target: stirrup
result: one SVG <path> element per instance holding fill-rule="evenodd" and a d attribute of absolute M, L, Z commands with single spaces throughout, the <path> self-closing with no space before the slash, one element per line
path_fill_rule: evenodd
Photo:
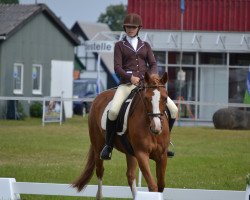
<path fill-rule="evenodd" d="M 172 150 L 168 150 L 167 152 L 167 156 L 170 158 L 174 157 L 175 154 L 174 147 L 173 143 L 170 141 L 170 145 L 172 146 Z"/>
<path fill-rule="evenodd" d="M 171 151 L 168 151 L 167 153 L 167 157 L 171 158 L 174 157 L 175 153 Z"/>
<path fill-rule="evenodd" d="M 112 153 L 112 149 L 113 149 L 111 146 L 105 145 L 100 154 L 100 159 L 103 160 L 111 160 Z"/>

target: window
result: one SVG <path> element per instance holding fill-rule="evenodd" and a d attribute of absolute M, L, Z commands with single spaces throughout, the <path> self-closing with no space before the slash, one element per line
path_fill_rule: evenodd
<path fill-rule="evenodd" d="M 243 103 L 244 101 L 244 96 L 247 89 L 248 71 L 250 71 L 246 68 L 230 68 L 229 71 L 229 84 L 228 91 L 229 99 L 229 103 Z"/>
<path fill-rule="evenodd" d="M 32 68 L 32 93 L 35 94 L 41 94 L 42 92 L 42 67 L 43 66 L 39 65 L 34 64 Z"/>
<path fill-rule="evenodd" d="M 232 66 L 249 66 L 250 64 L 250 54 L 248 53 L 230 53 L 230 58 L 229 65 Z"/>
<path fill-rule="evenodd" d="M 182 59 L 182 64 L 195 65 L 195 53 L 193 52 L 183 52 Z M 169 64 L 180 64 L 180 52 L 169 52 L 168 56 L 168 60 Z"/>
<path fill-rule="evenodd" d="M 154 54 L 157 64 L 158 70 L 159 75 L 163 75 L 166 70 L 165 68 L 167 67 L 165 67 L 166 63 L 166 52 L 160 51 L 155 51 Z"/>
<path fill-rule="evenodd" d="M 250 54 L 248 53 L 230 53 L 229 65 L 229 82 L 228 91 L 229 103 L 244 103 L 245 94 L 247 90 L 247 83 L 249 74 L 250 58 Z"/>
<path fill-rule="evenodd" d="M 200 59 L 199 57 L 200 63 L 198 64 L 209 65 L 224 65 L 226 64 L 226 60 L 227 56 L 226 53 L 200 53 Z"/>
<path fill-rule="evenodd" d="M 14 82 L 13 93 L 16 94 L 23 94 L 23 68 L 24 68 L 23 64 L 17 63 L 14 64 L 14 69 L 13 74 Z"/>

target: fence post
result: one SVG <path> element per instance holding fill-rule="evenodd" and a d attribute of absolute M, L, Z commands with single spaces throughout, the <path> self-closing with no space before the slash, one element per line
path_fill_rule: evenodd
<path fill-rule="evenodd" d="M 247 183 L 246 189 L 245 200 L 250 200 L 250 174 L 248 174 L 246 178 L 246 185 Z"/>
<path fill-rule="evenodd" d="M 250 185 L 247 185 L 246 190 L 245 200 L 250 200 Z"/>
<path fill-rule="evenodd" d="M 0 199 L 7 200 L 20 200 L 20 196 L 19 194 L 15 194 L 14 187 L 13 189 L 12 183 L 17 181 L 14 179 L 16 178 L 0 178 Z"/>

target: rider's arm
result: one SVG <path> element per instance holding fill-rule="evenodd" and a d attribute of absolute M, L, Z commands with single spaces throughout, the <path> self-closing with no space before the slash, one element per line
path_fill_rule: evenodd
<path fill-rule="evenodd" d="M 130 80 L 132 84 L 136 85 L 139 84 L 140 80 L 140 78 L 132 75 Z"/>
<path fill-rule="evenodd" d="M 132 73 L 128 73 L 122 68 L 123 64 L 122 59 L 122 53 L 123 55 L 121 47 L 118 41 L 118 43 L 115 44 L 114 51 L 114 69 L 115 73 L 122 79 L 127 81 L 125 82 L 130 82 L 131 80 Z"/>

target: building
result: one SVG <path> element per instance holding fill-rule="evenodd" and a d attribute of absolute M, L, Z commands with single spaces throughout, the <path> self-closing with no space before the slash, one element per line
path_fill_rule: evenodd
<path fill-rule="evenodd" d="M 33 97 L 56 96 L 60 96 L 63 91 L 64 97 L 68 97 L 72 98 L 72 91 L 74 59 L 74 48 L 80 43 L 75 36 L 47 6 L 43 4 L 30 5 L 8 4 L 0 4 L 0 96 L 15 97 Z M 1 117 L 5 117 L 9 107 L 6 108 L 6 102 L 0 101 L 0 109 Z M 72 102 L 66 103 L 66 114 L 69 118 L 72 114 Z M 23 105 L 27 111 L 27 105 Z"/>
<path fill-rule="evenodd" d="M 247 89 L 247 74 L 249 70 L 250 64 L 250 0 L 185 0 L 185 9 L 181 12 L 179 0 L 128 0 L 128 13 L 135 12 L 142 16 L 143 24 L 142 37 L 151 44 L 157 60 L 160 73 L 166 71 L 169 75 L 168 89 L 170 97 L 176 101 L 180 109 L 179 117 L 188 120 L 199 120 L 212 121 L 213 113 L 220 108 L 225 107 L 241 107 L 245 109 L 250 107 L 249 104 L 244 103 L 244 95 Z"/>
<path fill-rule="evenodd" d="M 224 107 L 239 107 L 245 109 L 249 108 L 249 104 L 245 104 L 244 95 L 247 89 L 247 74 L 249 70 L 250 62 L 250 0 L 186 0 L 185 9 L 181 11 L 180 0 L 128 0 L 128 13 L 135 12 L 142 16 L 143 28 L 140 32 L 141 39 L 150 43 L 158 63 L 158 70 L 160 74 L 167 71 L 169 75 L 168 89 L 169 95 L 177 104 L 179 108 L 179 118 L 190 121 L 212 121 L 212 117 L 215 111 Z M 96 28 L 90 28 L 86 25 L 82 25 L 80 36 L 90 35 L 84 39 L 100 40 L 99 35 L 103 40 L 116 42 L 122 38 L 124 34 L 123 32 L 112 32 L 107 29 L 99 29 L 93 32 Z M 107 62 L 103 72 L 113 74 L 113 62 Z M 90 61 L 97 63 L 97 57 L 87 57 L 94 54 L 85 54 L 85 60 L 84 64 Z M 113 61 L 113 55 L 109 54 L 109 61 Z M 108 82 L 107 87 L 114 84 L 109 84 L 109 80 L 114 80 L 107 78 Z M 93 68 L 92 72 L 96 73 L 96 68 Z M 88 66 L 98 66 L 92 64 Z"/>
<path fill-rule="evenodd" d="M 79 59 L 86 68 L 86 69 L 82 70 L 78 78 L 97 78 L 97 72 L 99 71 L 100 80 L 105 89 L 113 87 L 117 85 L 118 80 L 114 72 L 113 61 L 113 53 L 101 52 L 100 55 L 100 63 L 98 63 L 98 52 L 90 52 L 86 51 L 85 46 L 86 48 L 85 41 L 105 41 L 109 40 L 114 41 L 113 35 L 110 29 L 107 24 L 101 23 L 81 22 L 77 22 L 72 26 L 71 30 L 78 38 L 82 44 L 76 47 L 76 54 Z"/>
<path fill-rule="evenodd" d="M 183 30 L 190 31 L 224 31 L 249 32 L 250 30 L 250 1 L 248 0 L 183 0 L 184 4 L 183 21 Z M 135 12 L 141 15 L 143 20 L 143 29 L 164 30 L 181 30 L 181 15 L 180 8 L 181 10 L 180 0 L 128 0 L 128 12 Z"/>

